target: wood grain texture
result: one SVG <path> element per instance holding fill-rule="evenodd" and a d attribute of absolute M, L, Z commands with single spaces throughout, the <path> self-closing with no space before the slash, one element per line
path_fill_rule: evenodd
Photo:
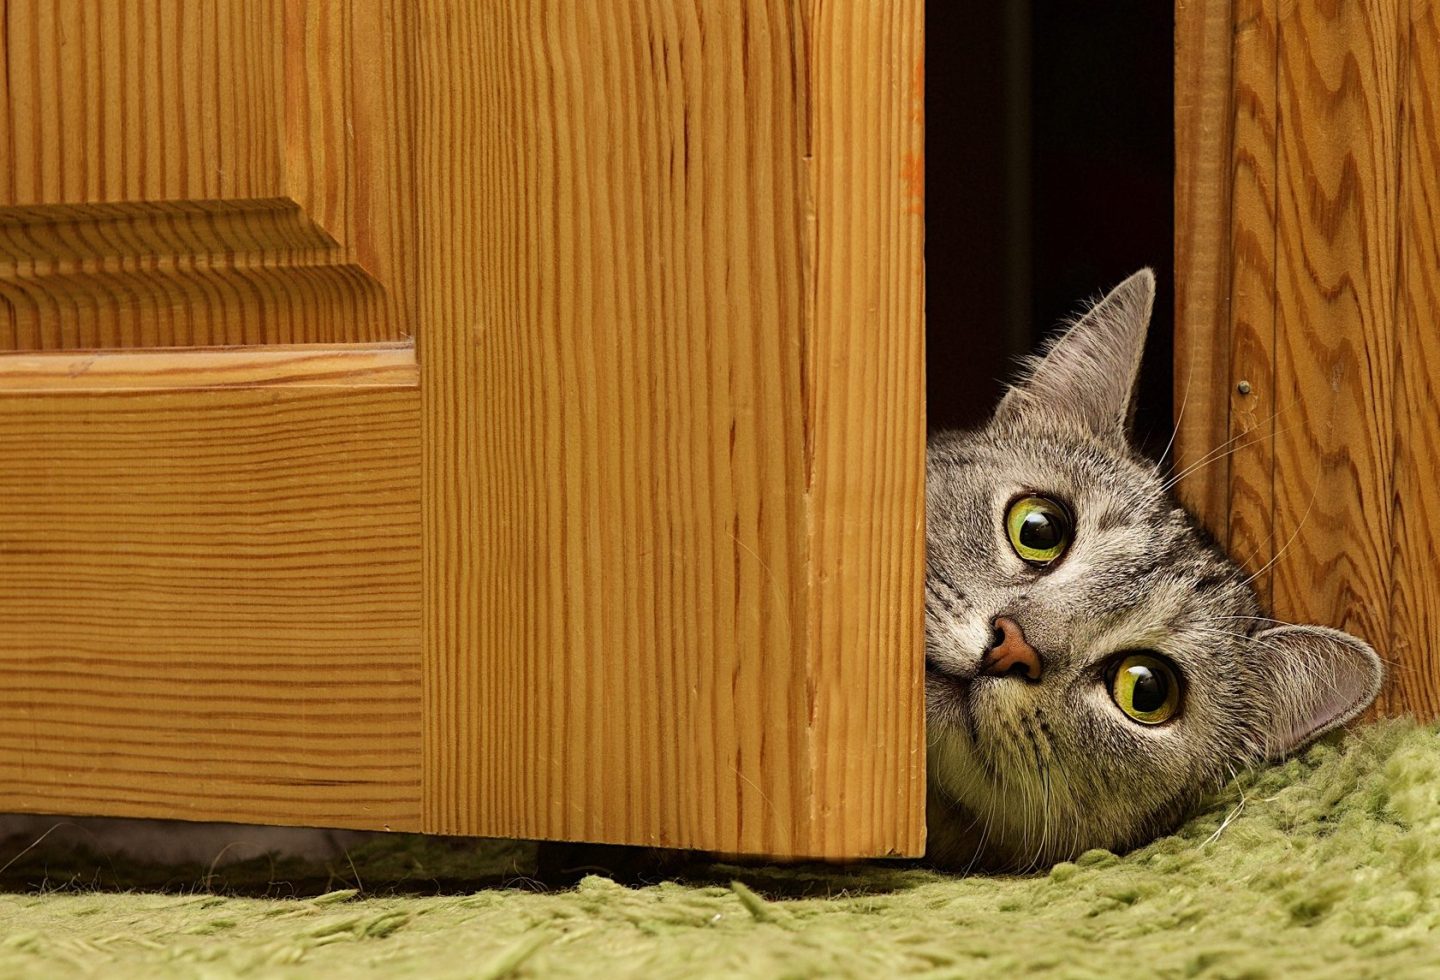
<path fill-rule="evenodd" d="M 924 801 L 923 632 L 924 516 L 923 195 L 910 176 L 923 170 L 923 3 L 887 3 L 816 3 L 809 12 L 811 212 L 806 334 L 805 412 L 809 603 L 807 607 L 811 788 L 809 852 L 826 855 L 918 853 L 924 832 L 916 826 Z"/>
<path fill-rule="evenodd" d="M 413 385 L 346 390 L 289 386 L 245 390 L 0 393 L 0 688 L 0 810 L 179 817 L 329 826 L 418 829 L 420 788 L 419 392 Z"/>
<path fill-rule="evenodd" d="M 1199 0 L 1180 0 L 1176 3 L 1175 154 L 1175 356 L 1173 365 L 1177 414 L 1172 466 L 1177 474 L 1229 464 L 1215 456 L 1230 438 L 1228 410 L 1231 224 L 1232 148 L 1235 126 L 1232 109 L 1232 24 L 1229 5 Z M 1185 502 L 1220 537 L 1228 536 L 1228 494 L 1222 480 L 1183 480 L 1179 488 Z"/>
<path fill-rule="evenodd" d="M 1221 527 L 1230 552 L 1257 578 L 1256 588 L 1264 601 L 1270 601 L 1269 571 L 1276 544 L 1273 531 L 1274 437 L 1280 413 L 1274 386 L 1277 275 L 1275 254 L 1276 200 L 1279 176 L 1278 0 L 1247 0 L 1235 6 L 1232 76 L 1234 115 L 1230 150 L 1229 275 L 1229 326 L 1224 343 L 1229 359 L 1221 410 L 1228 419 L 1224 441 L 1208 448 L 1210 465 L 1225 477 L 1227 505 Z"/>
<path fill-rule="evenodd" d="M 919 854 L 924 840 L 920 573 L 923 556 L 923 78 L 920 3 L 652 2 L 604 4 L 373 0 L 10 0 L 0 11 L 0 639 L 0 808 L 368 827 L 668 845 L 787 856 Z"/>
<path fill-rule="evenodd" d="M 1275 330 L 1275 226 L 1277 175 L 1279 17 L 1277 0 L 1243 0 L 1237 3 L 1190 0 L 1176 4 L 1176 333 L 1174 366 L 1177 413 L 1175 464 L 1181 498 L 1256 577 L 1258 590 L 1269 599 L 1269 562 L 1272 556 L 1273 439 L 1278 416 L 1273 385 Z"/>
<path fill-rule="evenodd" d="M 920 215 L 912 181 L 922 126 L 918 113 L 919 5 L 755 3 L 478 5 L 431 0 L 419 6 L 417 130 L 425 440 L 426 631 L 425 826 L 434 831 L 629 842 L 784 855 L 916 854 L 923 846 L 919 569 L 923 451 Z"/>
<path fill-rule="evenodd" d="M 1440 425 L 1435 408 L 1440 404 L 1440 6 L 1431 0 L 1411 0 L 1407 18 L 1400 23 L 1402 78 L 1400 133 L 1399 259 L 1392 403 L 1395 445 L 1392 521 L 1393 556 L 1388 653 L 1393 662 L 1391 682 L 1380 703 L 1390 714 L 1408 710 L 1426 717 L 1440 717 L 1440 565 L 1435 558 L 1435 545 L 1440 539 Z"/>
<path fill-rule="evenodd" d="M 410 198 L 408 3 L 398 0 L 15 0 L 4 5 L 0 25 L 0 350 L 393 340 L 413 333 L 408 292 L 415 275 Z"/>
<path fill-rule="evenodd" d="M 1280 618 L 1335 624 L 1382 645 L 1387 641 L 1392 541 L 1390 519 L 1394 442 L 1392 413 L 1399 185 L 1399 0 L 1386 3 L 1288 6 L 1281 27 L 1280 64 L 1283 133 L 1279 142 L 1275 386 L 1280 413 L 1275 438 L 1273 607 Z"/>
<path fill-rule="evenodd" d="M 80 352 L 0 353 L 0 395 L 7 393 L 188 390 L 294 387 L 325 388 L 418 387 L 418 370 L 412 344 L 323 347 L 312 345 L 166 350 L 119 350 Z"/>
<path fill-rule="evenodd" d="M 1437 190 L 1436 59 L 1440 43 L 1430 2 L 1282 4 L 1258 3 L 1209 3 L 1211 15 L 1231 17 L 1236 38 L 1230 80 L 1235 166 L 1230 173 L 1230 316 L 1195 320 L 1179 334 L 1177 362 L 1204 345 L 1230 345 L 1229 431 L 1258 433 L 1223 467 L 1202 468 L 1188 476 L 1187 499 L 1212 507 L 1225 500 L 1231 551 L 1261 574 L 1262 591 L 1281 618 L 1338 625 L 1371 640 L 1392 665 L 1380 709 L 1433 717 L 1440 708 L 1440 579 L 1431 548 L 1440 517 L 1434 469 L 1440 429 L 1433 407 L 1440 351 L 1433 338 L 1440 264 L 1435 243 L 1440 194 Z M 1176 86 L 1201 75 L 1182 45 Z M 1182 138 L 1176 156 L 1198 161 L 1211 151 Z M 1199 189 L 1177 181 L 1177 200 L 1226 189 Z M 1180 433 L 1192 457 L 1207 447 L 1195 445 L 1196 428 Z M 1207 402 L 1211 426 L 1219 426 L 1221 400 Z M 1181 181 L 1209 180 L 1181 167 Z M 1234 390 L 1241 379 L 1251 383 L 1249 396 Z M 1181 265 L 1182 275 L 1197 274 L 1197 265 Z M 1273 91 L 1273 116 L 1262 110 Z"/>

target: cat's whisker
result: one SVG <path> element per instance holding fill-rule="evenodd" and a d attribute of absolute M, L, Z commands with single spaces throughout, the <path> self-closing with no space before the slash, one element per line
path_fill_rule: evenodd
<path fill-rule="evenodd" d="M 9 870 L 13 864 L 40 844 L 54 832 L 64 825 L 63 822 L 52 825 L 39 836 L 7 861 L 0 869 L 0 875 Z"/>
<path fill-rule="evenodd" d="M 1303 420 L 1284 428 L 1271 430 L 1267 433 L 1262 433 L 1253 440 L 1237 445 L 1231 445 L 1263 429 L 1266 423 L 1272 421 L 1280 414 L 1278 410 L 1268 418 L 1242 431 L 1206 454 L 1182 471 L 1171 477 L 1162 484 L 1162 492 L 1169 493 L 1187 476 L 1196 471 L 1263 442 L 1268 439 L 1273 440 L 1282 435 L 1304 426 Z"/>
<path fill-rule="evenodd" d="M 1036 758 L 1033 779 L 1029 780 L 1031 794 L 1034 800 L 1032 807 L 1035 811 L 1038 831 L 1035 838 L 1036 857 L 1043 851 L 1048 838 L 1048 788 L 1045 784 L 1043 772 L 1044 764 L 1040 757 L 1039 750 L 1032 739 L 1032 749 Z M 1034 870 L 1035 864 L 1033 857 L 1028 870 Z"/>
<path fill-rule="evenodd" d="M 1236 434 L 1206 453 L 1179 473 L 1172 476 L 1162 484 L 1162 491 L 1167 492 L 1176 485 L 1188 474 L 1201 467 L 1217 461 L 1230 453 L 1223 452 L 1234 443 L 1256 432 L 1279 415 L 1279 409 L 1267 418 Z M 1236 447 L 1232 452 L 1244 447 Z"/>
<path fill-rule="evenodd" d="M 1428 671 L 1412 663 L 1407 663 L 1392 657 L 1388 657 L 1375 650 L 1378 659 L 1386 665 L 1390 672 L 1402 674 L 1409 676 L 1428 676 Z"/>
<path fill-rule="evenodd" d="M 1079 798 L 1079 794 L 1071 777 L 1068 769 L 1065 765 L 1062 757 L 1052 753 L 1051 759 L 1064 785 L 1067 802 L 1072 804 Z M 1078 822 L 1072 822 L 1072 832 L 1078 833 Z"/>
<path fill-rule="evenodd" d="M 1045 831 L 1041 859 L 1053 852 L 1054 846 L 1051 840 L 1051 813 L 1053 805 L 1053 785 L 1051 772 L 1053 759 L 1053 755 L 1047 755 L 1043 778 L 1045 793 Z"/>
<path fill-rule="evenodd" d="M 1230 810 L 1216 829 L 1199 847 L 1203 848 L 1218 840 L 1231 823 L 1235 819 L 1243 812 L 1248 802 L 1243 786 L 1237 786 L 1240 794 L 1240 801 Z M 1233 767 L 1226 763 L 1232 774 L 1232 782 L 1235 778 Z"/>
<path fill-rule="evenodd" d="M 1208 466 L 1221 461 L 1235 454 L 1251 447 L 1262 440 L 1257 440 L 1236 445 L 1211 457 L 1207 457 L 1191 465 L 1161 485 L 1161 492 L 1167 494 L 1172 492 L 1176 486 L 1188 476 Z"/>
<path fill-rule="evenodd" d="M 1243 620 L 1269 623 L 1273 625 L 1292 625 L 1284 621 L 1270 617 L 1249 615 L 1218 615 L 1210 618 L 1217 620 Z"/>
<path fill-rule="evenodd" d="M 1196 624 L 1192 624 L 1184 627 L 1186 632 L 1192 632 L 1219 635 L 1229 638 L 1234 638 L 1244 640 L 1252 639 L 1251 634 L 1239 631 L 1225 629 L 1218 627 L 1209 627 Z"/>
<path fill-rule="evenodd" d="M 1237 790 L 1243 802 L 1248 800 L 1244 785 L 1240 783 L 1232 763 L 1227 762 L 1226 765 L 1230 772 L 1233 780 L 1236 780 Z M 1254 772 L 1254 768 L 1253 764 L 1245 763 L 1242 767 L 1248 775 Z"/>
<path fill-rule="evenodd" d="M 962 877 L 967 877 L 974 869 L 985 853 L 985 848 L 989 841 L 994 816 L 997 803 L 997 799 L 993 794 L 987 799 L 985 821 L 978 843 L 970 860 L 961 873 Z"/>
<path fill-rule="evenodd" d="M 1015 796 L 1018 797 L 1019 809 L 1023 821 L 1021 831 L 1019 845 L 1022 850 L 1028 847 L 1032 812 L 1027 785 L 1022 777 L 1024 770 L 1020 765 L 1009 765 L 1002 773 L 1002 783 L 1006 790 L 1006 795 L 1010 795 L 1011 773 L 1014 773 Z M 1004 725 L 1008 736 L 1007 744 L 1013 746 L 1016 742 L 1016 736 L 1006 721 Z M 1015 753 L 1011 752 L 1012 761 L 1024 762 L 1023 756 L 1018 760 L 1014 759 Z"/>
<path fill-rule="evenodd" d="M 1023 749 L 1018 750 L 1022 764 L 1015 767 L 1016 783 L 1021 796 L 1021 809 L 1024 815 L 1024 825 L 1019 844 L 1020 854 L 1030 851 L 1032 842 L 1038 839 L 1035 829 L 1041 822 L 1041 811 L 1037 805 L 1039 793 L 1038 780 L 1032 778 L 1029 763 L 1033 759 L 1036 764 L 1035 772 L 1038 776 L 1039 757 L 1027 724 L 1022 720 L 1019 724 L 1030 750 L 1027 754 Z M 1028 866 L 1022 866 L 1022 873 L 1029 871 Z M 1020 746 L 1018 737 L 1014 744 Z"/>
<path fill-rule="evenodd" d="M 1157 471 L 1162 470 L 1177 439 L 1179 430 L 1182 426 L 1192 386 L 1197 346 L 1192 344 L 1189 352 L 1186 379 L 1181 403 L 1176 414 L 1176 419 L 1169 439 L 1156 464 Z"/>
<path fill-rule="evenodd" d="M 1043 856 L 1049 837 L 1050 788 L 1048 774 L 1048 764 L 1041 750 L 1039 734 L 1028 720 L 1022 720 L 1021 724 L 1029 741 L 1036 765 L 1036 771 L 1041 797 L 1041 831 L 1035 854 L 1026 870 L 1035 870 Z"/>
<path fill-rule="evenodd" d="M 1244 584 L 1249 585 L 1256 578 L 1274 565 L 1284 554 L 1294 542 L 1307 521 L 1309 516 L 1318 497 L 1319 482 L 1315 480 L 1315 485 L 1311 497 L 1303 514 L 1292 533 L 1280 550 L 1263 566 L 1253 574 L 1244 580 Z"/>
<path fill-rule="evenodd" d="M 1263 442 L 1267 439 L 1273 440 L 1304 425 L 1303 421 L 1283 429 L 1274 429 L 1250 441 L 1232 447 L 1231 444 L 1260 430 L 1265 425 L 1266 420 L 1241 432 L 1162 484 L 1162 492 L 1169 493 L 1187 476 L 1196 471 Z M 1273 420 L 1279 413 L 1278 411 L 1269 418 Z"/>

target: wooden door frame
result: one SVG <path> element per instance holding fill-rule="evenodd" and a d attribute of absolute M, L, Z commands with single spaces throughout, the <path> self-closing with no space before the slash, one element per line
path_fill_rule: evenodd
<path fill-rule="evenodd" d="M 1175 398 L 1180 420 L 1175 459 L 1183 498 L 1253 574 L 1263 600 L 1284 620 L 1333 624 L 1368 639 L 1390 664 L 1379 712 L 1440 714 L 1440 587 L 1430 546 L 1440 532 L 1440 487 L 1433 470 L 1440 439 L 1432 408 L 1440 383 L 1440 258 L 1435 245 L 1440 173 L 1440 13 L 1433 4 L 1285 4 L 1272 0 L 1189 0 L 1176 4 L 1176 303 Z"/>

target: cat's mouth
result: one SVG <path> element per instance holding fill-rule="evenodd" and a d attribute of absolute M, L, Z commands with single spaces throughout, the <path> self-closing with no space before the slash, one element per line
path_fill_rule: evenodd
<path fill-rule="evenodd" d="M 935 685 L 942 692 L 941 696 L 949 705 L 952 710 L 958 709 L 968 715 L 970 710 L 970 701 L 973 695 L 973 675 L 959 672 L 949 668 L 927 655 L 925 663 L 925 672 L 927 685 Z"/>
<path fill-rule="evenodd" d="M 978 741 L 979 735 L 972 702 L 974 696 L 973 683 L 974 677 L 950 670 L 927 654 L 925 662 L 926 683 L 929 688 L 927 714 L 934 709 L 940 709 L 936 719 L 944 717 L 947 725 L 954 726 L 967 734 L 972 745 Z"/>

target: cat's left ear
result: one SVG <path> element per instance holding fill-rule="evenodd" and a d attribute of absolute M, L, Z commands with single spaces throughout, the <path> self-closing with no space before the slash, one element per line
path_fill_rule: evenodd
<path fill-rule="evenodd" d="M 1357 716 L 1376 698 L 1384 675 L 1380 658 L 1367 643 L 1345 632 L 1320 626 L 1288 625 L 1258 632 L 1251 639 L 1250 664 L 1258 669 L 1259 689 L 1249 693 L 1268 714 L 1260 754 L 1271 760 L 1281 758 Z"/>
<path fill-rule="evenodd" d="M 1127 278 L 1097 303 L 1050 346 L 1043 356 L 1034 361 L 1029 372 L 1005 394 L 993 417 L 1000 422 L 1030 416 L 1057 416 L 1078 420 L 1099 438 L 1125 443 L 1128 433 L 1135 387 L 1157 287 L 1153 272 L 1146 267 Z"/>

